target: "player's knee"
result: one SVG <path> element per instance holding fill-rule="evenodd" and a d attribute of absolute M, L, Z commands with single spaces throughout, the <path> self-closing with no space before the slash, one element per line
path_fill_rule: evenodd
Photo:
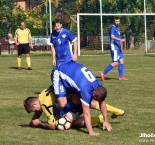
<path fill-rule="evenodd" d="M 113 62 L 112 65 L 114 67 L 118 65 L 118 62 Z"/>
<path fill-rule="evenodd" d="M 65 107 L 67 103 L 67 101 L 66 97 L 62 97 L 64 98 L 58 98 L 57 100 L 59 109 L 60 108 L 61 109 Z"/>
<path fill-rule="evenodd" d="M 26 57 L 30 57 L 30 54 L 26 54 Z"/>
<path fill-rule="evenodd" d="M 124 59 L 121 59 L 120 62 L 122 64 L 124 64 Z"/>
<path fill-rule="evenodd" d="M 66 103 L 62 102 L 60 103 L 58 103 L 58 107 L 61 109 L 65 107 L 66 105 Z"/>

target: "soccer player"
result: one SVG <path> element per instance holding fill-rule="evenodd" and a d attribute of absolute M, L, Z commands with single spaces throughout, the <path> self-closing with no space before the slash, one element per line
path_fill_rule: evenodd
<path fill-rule="evenodd" d="M 60 118 L 60 114 L 55 114 L 54 110 L 53 105 L 56 100 L 54 93 L 50 92 L 49 94 L 46 90 L 48 89 L 44 89 L 39 96 L 40 97 L 28 97 L 24 102 L 24 106 L 26 110 L 28 113 L 33 112 L 34 112 L 34 114 L 30 123 L 29 122 L 29 126 L 41 127 L 44 128 L 53 130 L 56 129 L 56 121 L 59 117 Z M 83 119 L 81 116 L 81 118 L 79 117 L 81 114 L 78 115 L 79 105 L 78 108 L 74 108 L 74 112 L 76 111 L 76 113 L 70 113 L 66 114 L 66 116 L 69 115 L 70 118 L 70 115 L 74 115 L 72 116 L 71 117 L 73 122 L 73 126 L 76 127 L 80 127 L 84 125 Z M 95 124 L 103 123 L 103 117 L 101 115 L 92 118 L 92 123 Z M 43 112 L 46 116 L 48 120 L 47 122 L 44 122 L 40 120 L 39 119 L 42 114 Z M 64 115 L 63 113 L 61 116 Z M 75 120 L 77 121 L 74 121 Z"/>
<path fill-rule="evenodd" d="M 63 63 L 58 67 L 58 71 L 55 73 L 58 73 L 59 78 L 55 79 L 52 78 L 53 83 L 54 87 L 55 94 L 57 98 L 57 100 L 60 100 L 57 103 L 58 108 L 63 107 L 61 108 L 66 107 L 67 102 L 66 95 L 66 90 L 70 92 L 74 92 L 78 97 L 79 95 L 79 101 L 74 101 L 78 104 L 82 103 L 82 108 L 85 122 L 87 129 L 90 135 L 94 136 L 98 136 L 100 134 L 93 131 L 91 123 L 90 109 L 89 107 L 91 103 L 92 99 L 94 99 L 99 102 L 102 114 L 104 117 L 103 129 L 107 129 L 109 132 L 112 129 L 110 124 L 109 123 L 107 115 L 107 110 L 106 105 L 104 100 L 105 100 L 107 93 L 106 89 L 103 87 L 101 82 L 84 66 L 78 63 L 71 61 L 73 62 L 69 62 Z M 74 100 L 74 98 L 71 99 Z"/>
<path fill-rule="evenodd" d="M 52 25 L 54 29 L 54 31 L 52 32 L 50 41 L 52 45 L 51 47 L 52 49 L 52 64 L 55 65 L 53 66 L 58 65 L 63 62 L 67 62 L 72 60 L 75 61 L 77 60 L 77 41 L 75 37 L 71 31 L 62 27 L 62 24 L 60 20 L 56 19 L 52 22 Z M 74 53 L 72 53 L 72 43 L 74 47 Z"/>
<path fill-rule="evenodd" d="M 114 19 L 114 23 L 111 27 L 109 32 L 110 34 L 110 40 L 111 54 L 112 60 L 113 62 L 107 66 L 103 72 L 100 72 L 101 78 L 103 80 L 105 80 L 106 74 L 110 71 L 115 67 L 118 65 L 118 68 L 119 76 L 118 80 L 129 80 L 125 77 L 124 76 L 124 58 L 123 53 L 121 47 L 122 43 L 125 42 L 125 39 L 121 39 L 120 32 L 119 28 L 118 28 L 120 24 L 120 18 L 116 17 Z"/>
<path fill-rule="evenodd" d="M 20 21 L 19 27 L 21 27 L 17 29 L 15 33 L 15 40 L 16 44 L 18 47 L 18 56 L 17 60 L 18 66 L 18 70 L 21 70 L 22 69 L 21 64 L 22 54 L 26 54 L 26 61 L 28 66 L 28 70 L 32 70 L 31 65 L 30 52 L 30 48 L 33 48 L 32 41 L 31 32 L 27 27 L 26 29 L 26 25 L 24 21 L 22 21 L 21 23 Z"/>
<path fill-rule="evenodd" d="M 52 72 L 53 72 L 52 74 L 53 76 L 52 77 L 54 80 L 59 79 L 59 74 L 56 67 L 65 62 L 76 61 L 77 59 L 77 41 L 75 37 L 71 31 L 62 27 L 62 22 L 60 20 L 56 19 L 51 23 L 54 29 L 54 30 L 51 35 L 51 39 L 50 41 L 52 45 L 51 47 L 52 49 L 52 62 L 53 66 L 55 66 Z M 69 109 L 69 106 L 66 102 L 66 107 L 65 105 L 66 110 Z M 72 53 L 72 43 L 74 47 L 74 53 Z M 62 104 L 61 103 L 59 99 L 56 100 L 60 103 L 57 104 Z M 60 105 L 59 106 L 59 108 L 63 108 Z M 56 85 L 55 87 L 57 87 Z"/>
<path fill-rule="evenodd" d="M 39 95 L 39 97 L 28 97 L 24 102 L 24 106 L 26 110 L 28 113 L 33 112 L 34 112 L 34 114 L 30 123 L 29 122 L 29 126 L 41 127 L 44 128 L 53 130 L 56 129 L 56 120 L 61 117 L 60 116 L 64 115 L 63 109 L 61 113 L 61 115 L 54 112 L 54 103 L 56 100 L 56 98 L 53 92 L 51 91 L 47 91 L 47 89 L 44 89 Z M 73 127 L 80 127 L 84 125 L 84 121 L 83 117 L 78 117 L 80 116 L 82 112 L 78 110 L 81 110 L 81 104 L 80 107 L 78 106 L 72 108 L 70 113 L 66 114 L 64 114 L 70 118 L 70 114 L 74 116 L 71 116 L 73 121 Z M 91 118 L 92 124 L 99 124 L 104 122 L 102 114 L 98 116 L 94 117 Z M 109 105 L 108 104 L 109 111 L 110 111 L 116 115 L 119 116 L 120 112 L 121 109 L 118 109 Z M 43 112 L 46 116 L 48 121 L 46 122 L 44 122 L 39 119 L 42 114 Z M 92 101 L 91 106 L 92 108 L 97 109 L 97 107 L 99 111 L 98 104 L 96 101 Z M 112 109 L 113 107 L 113 111 Z M 78 114 L 79 112 L 79 116 Z"/>

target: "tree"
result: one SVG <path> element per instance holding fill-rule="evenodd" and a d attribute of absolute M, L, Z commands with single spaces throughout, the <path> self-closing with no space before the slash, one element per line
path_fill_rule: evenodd
<path fill-rule="evenodd" d="M 0 33 L 2 37 L 5 37 L 8 33 L 12 33 L 15 26 L 13 25 L 14 17 L 13 19 L 13 14 L 12 12 L 15 6 L 15 2 L 16 4 L 17 0 L 10 0 L 4 1 L 6 0 L 0 0 L 0 19 L 1 17 L 0 22 Z"/>

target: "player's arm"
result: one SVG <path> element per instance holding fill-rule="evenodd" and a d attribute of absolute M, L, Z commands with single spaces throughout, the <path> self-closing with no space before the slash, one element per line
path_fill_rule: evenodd
<path fill-rule="evenodd" d="M 74 48 L 74 53 L 72 59 L 74 61 L 78 60 L 77 59 L 78 48 L 77 41 L 77 40 L 74 40 L 73 44 Z"/>
<path fill-rule="evenodd" d="M 32 37 L 29 37 L 29 42 L 31 49 L 33 48 L 32 41 Z"/>
<path fill-rule="evenodd" d="M 51 46 L 52 54 L 52 65 L 55 66 L 56 64 L 56 52 L 54 46 L 54 45 Z"/>
<path fill-rule="evenodd" d="M 73 61 L 76 61 L 77 59 L 78 46 L 77 45 L 77 39 L 70 30 L 69 32 L 68 30 L 68 33 L 69 41 L 73 43 L 74 50 L 72 58 Z"/>
<path fill-rule="evenodd" d="M 30 30 L 28 28 L 29 33 L 28 35 L 29 43 L 32 50 L 33 47 L 32 42 L 32 38 Z"/>
<path fill-rule="evenodd" d="M 85 104 L 82 102 L 82 106 L 84 118 L 85 124 L 88 131 L 91 136 L 99 136 L 99 133 L 94 132 L 94 131 L 91 124 L 91 119 L 89 106 Z"/>
<path fill-rule="evenodd" d="M 35 112 L 29 125 L 32 127 L 41 127 L 42 128 L 54 130 L 56 128 L 55 125 L 55 119 L 53 125 L 52 123 L 50 124 L 46 122 L 44 122 L 40 120 L 39 119 L 42 113 L 42 111 L 38 111 L 36 112 Z M 52 122 L 53 120 L 54 116 L 52 115 L 49 116 L 49 122 L 51 118 Z"/>
<path fill-rule="evenodd" d="M 15 38 L 15 44 L 18 45 L 19 45 L 18 40 L 17 41 L 18 37 L 17 31 L 16 29 L 14 40 Z"/>
<path fill-rule="evenodd" d="M 101 101 L 103 102 L 100 102 L 100 106 L 102 114 L 104 118 L 103 129 L 108 129 L 106 130 L 111 131 L 112 128 L 108 120 L 107 111 L 106 105 L 105 101 Z"/>
<path fill-rule="evenodd" d="M 45 128 L 46 129 L 55 130 L 56 129 L 56 125 L 54 124 L 50 124 L 46 122 L 44 122 L 38 119 L 34 119 L 36 120 L 33 120 L 33 126 L 38 127 Z"/>
<path fill-rule="evenodd" d="M 38 111 L 36 111 L 33 116 L 29 124 L 31 126 L 33 126 L 33 120 L 39 119 L 42 114 L 42 110 Z"/>

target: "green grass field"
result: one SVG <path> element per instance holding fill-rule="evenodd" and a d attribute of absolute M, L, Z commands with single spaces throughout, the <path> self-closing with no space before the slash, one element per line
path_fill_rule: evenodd
<path fill-rule="evenodd" d="M 117 79 L 118 75 L 117 68 L 114 69 L 107 75 L 108 79 L 103 82 L 108 91 L 107 103 L 114 106 L 125 110 L 125 115 L 116 119 L 111 119 L 109 113 L 109 120 L 113 128 L 112 132 L 103 131 L 97 126 L 93 127 L 95 131 L 100 133 L 100 137 L 92 137 L 88 135 L 85 128 L 82 128 L 77 130 L 71 129 L 67 131 L 53 131 L 36 128 L 22 128 L 17 126 L 21 124 L 28 124 L 33 114 L 27 114 L 23 107 L 23 100 L 28 96 L 33 95 L 37 96 L 39 92 L 50 85 L 50 75 L 52 67 L 51 64 L 51 55 L 32 55 L 32 64 L 33 70 L 28 72 L 25 68 L 19 72 L 16 68 L 16 56 L 0 56 L 0 127 L 0 145 L 75 145 L 138 145 L 151 145 L 155 144 L 155 138 L 141 138 L 139 137 L 141 133 L 155 133 L 155 55 L 145 55 L 141 53 L 141 54 L 130 55 L 130 54 L 125 55 L 125 76 L 129 78 L 129 81 L 118 81 Z M 99 71 L 106 67 L 111 61 L 110 55 L 100 55 L 96 56 L 82 56 L 78 58 L 78 61 L 89 68 L 99 79 Z M 97 115 L 101 112 L 92 111 L 92 115 Z M 23 57 L 23 67 L 26 67 L 25 57 Z M 46 120 L 45 115 L 41 119 Z"/>

